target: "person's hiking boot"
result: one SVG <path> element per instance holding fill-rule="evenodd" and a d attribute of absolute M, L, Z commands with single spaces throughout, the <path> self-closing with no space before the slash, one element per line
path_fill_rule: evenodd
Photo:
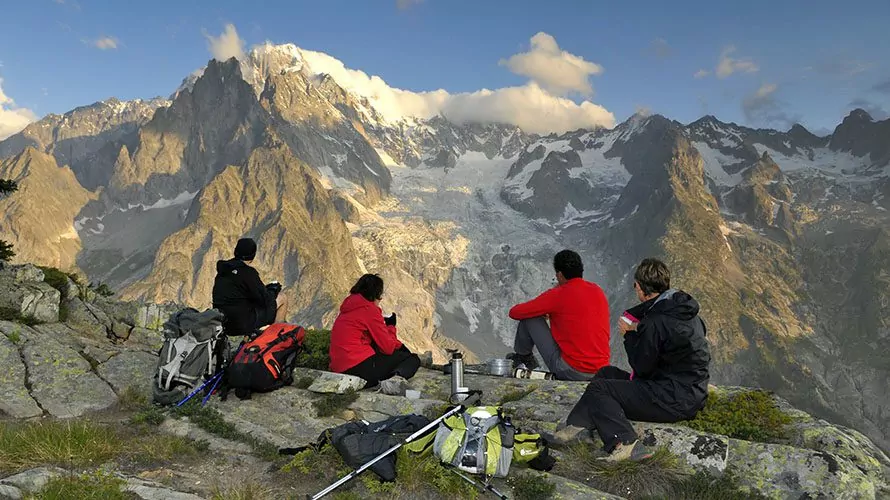
<path fill-rule="evenodd" d="M 408 383 L 406 379 L 398 375 L 396 375 L 390 378 L 379 382 L 378 392 L 389 395 L 404 396 Z"/>
<path fill-rule="evenodd" d="M 558 446 L 563 446 L 577 442 L 583 441 L 586 438 L 590 438 L 590 433 L 587 428 L 570 425 L 568 425 L 552 434 L 545 432 L 541 433 L 542 437 L 550 444 Z"/>
<path fill-rule="evenodd" d="M 524 355 L 520 354 L 514 352 L 507 355 L 506 358 L 512 360 L 514 370 L 518 368 L 523 367 L 529 370 L 534 370 L 539 366 L 537 361 L 533 353 Z"/>
<path fill-rule="evenodd" d="M 638 462 L 652 457 L 654 453 L 640 441 L 638 440 L 627 444 L 619 443 L 613 451 L 608 456 L 601 459 L 601 460 L 613 462 L 617 462 L 629 460 L 634 462 Z"/>

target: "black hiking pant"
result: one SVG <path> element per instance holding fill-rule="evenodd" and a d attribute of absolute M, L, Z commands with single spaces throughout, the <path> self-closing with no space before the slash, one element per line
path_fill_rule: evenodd
<path fill-rule="evenodd" d="M 353 367 L 345 371 L 346 374 L 357 376 L 367 381 L 366 388 L 378 385 L 379 381 L 398 375 L 408 379 L 415 375 L 421 364 L 419 356 L 411 352 L 408 348 L 404 346 L 389 355 L 379 353 L 375 354 Z"/>
<path fill-rule="evenodd" d="M 566 424 L 591 429 L 595 428 L 604 445 L 605 451 L 611 453 L 618 444 L 628 444 L 637 440 L 638 436 L 629 420 L 663 423 L 671 423 L 687 419 L 693 416 L 666 409 L 658 404 L 658 391 L 647 381 L 630 380 L 630 373 L 613 366 L 605 366 L 598 372 L 595 379 L 589 383 L 584 393 L 567 418 Z"/>

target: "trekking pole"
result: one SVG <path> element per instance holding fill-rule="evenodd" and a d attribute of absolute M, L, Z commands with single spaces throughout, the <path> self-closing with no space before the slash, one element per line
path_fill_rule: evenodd
<path fill-rule="evenodd" d="M 220 371 L 212 377 L 206 381 L 200 386 L 195 389 L 188 395 L 175 406 L 180 407 L 188 401 L 209 384 L 216 382 L 222 377 L 223 373 L 224 372 Z"/>
<path fill-rule="evenodd" d="M 221 376 L 215 376 L 216 380 L 211 388 L 207 394 L 202 401 L 202 406 L 206 405 L 206 404 L 212 396 L 217 387 L 221 381 L 223 377 Z M 243 341 L 238 347 L 235 352 L 231 357 L 233 360 L 239 353 L 244 344 Z M 225 367 L 222 367 L 218 375 L 225 373 Z M 230 364 L 230 360 L 225 362 Z"/>
<path fill-rule="evenodd" d="M 356 477 L 379 461 L 392 453 L 401 447 L 422 436 L 448 417 L 466 410 L 466 408 L 478 402 L 481 396 L 481 391 L 476 391 L 475 393 L 443 415 L 417 431 L 368 462 L 351 472 L 323 490 L 310 497 L 306 496 L 312 500 L 318 500 L 342 485 Z"/>
<path fill-rule="evenodd" d="M 206 395 L 203 399 L 201 405 L 204 406 L 209 400 L 213 394 L 223 377 L 221 376 L 217 376 L 215 381 Z M 220 375 L 225 372 L 220 371 Z"/>
<path fill-rule="evenodd" d="M 465 475 L 454 468 L 448 466 L 448 470 L 456 474 L 462 478 L 469 483 L 483 491 L 483 492 L 488 491 L 497 496 L 502 500 L 508 500 L 508 497 L 496 489 L 489 483 L 481 483 Z"/>

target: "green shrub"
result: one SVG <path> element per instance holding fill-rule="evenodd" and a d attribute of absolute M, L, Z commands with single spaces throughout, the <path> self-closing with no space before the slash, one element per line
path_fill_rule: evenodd
<path fill-rule="evenodd" d="M 125 442 L 118 433 L 108 427 L 85 421 L 38 421 L 18 424 L 14 423 L 0 423 L 0 470 L 16 470 L 49 464 L 68 466 L 79 466 L 100 463 L 118 455 L 125 446 Z"/>
<path fill-rule="evenodd" d="M 409 452 L 403 448 L 398 451 L 396 466 L 397 478 L 393 492 L 393 496 L 400 498 L 420 498 L 429 496 L 420 494 L 431 489 L 438 493 L 444 498 L 476 499 L 479 495 L 479 490 L 443 466 L 438 458 L 431 454 L 420 456 Z"/>
<path fill-rule="evenodd" d="M 316 479 L 327 481 L 346 474 L 352 470 L 344 462 L 335 448 L 328 443 L 317 450 L 309 448 L 295 454 L 290 462 L 282 467 L 281 471 L 287 473 L 296 472 L 306 475 L 310 475 Z"/>
<path fill-rule="evenodd" d="M 343 394 L 324 394 L 311 403 L 316 410 L 317 417 L 330 417 L 335 415 L 346 409 L 350 405 L 357 400 L 359 396 L 357 392 L 353 391 L 349 391 Z"/>
<path fill-rule="evenodd" d="M 39 500 L 125 500 L 133 498 L 129 493 L 122 492 L 121 488 L 125 483 L 122 479 L 109 475 L 98 472 L 74 476 L 62 476 L 51 480 L 39 491 L 32 498 Z"/>
<path fill-rule="evenodd" d="M 60 297 L 59 320 L 63 322 L 67 320 L 68 314 L 68 280 L 70 279 L 78 284 L 79 280 L 76 275 L 70 273 L 66 273 L 56 268 L 52 267 L 38 266 L 44 272 L 44 282 L 48 284 L 60 292 Z"/>
<path fill-rule="evenodd" d="M 791 417 L 780 410 L 769 393 L 757 390 L 728 395 L 713 391 L 709 395 L 705 407 L 694 419 L 683 424 L 696 430 L 729 436 L 733 438 L 751 441 L 766 442 L 780 441 L 788 437 L 787 425 L 793 421 Z"/>
<path fill-rule="evenodd" d="M 509 477 L 507 482 L 513 490 L 515 500 L 544 500 L 552 498 L 556 490 L 556 484 L 542 476 L 527 473 L 518 473 Z"/>
<path fill-rule="evenodd" d="M 13 245 L 3 240 L 0 240 L 0 262 L 7 262 L 11 260 L 16 254 L 12 249 Z"/>
<path fill-rule="evenodd" d="M 297 366 L 327 371 L 329 370 L 330 360 L 329 354 L 330 340 L 330 331 L 326 330 L 306 330 L 306 334 L 303 345 L 304 350 L 297 359 Z"/>

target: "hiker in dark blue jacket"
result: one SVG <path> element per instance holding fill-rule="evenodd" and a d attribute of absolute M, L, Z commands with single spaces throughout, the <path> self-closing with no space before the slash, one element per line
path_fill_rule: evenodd
<path fill-rule="evenodd" d="M 256 257 L 257 245 L 253 239 L 243 238 L 238 241 L 234 250 L 234 258 L 230 260 L 221 260 L 217 262 L 217 274 L 212 292 L 213 308 L 221 311 L 226 316 L 223 325 L 225 334 L 229 336 L 243 336 L 252 334 L 260 328 L 278 321 L 283 321 L 286 313 L 282 305 L 278 305 L 277 298 L 282 286 L 274 281 L 265 286 L 256 270 L 247 264 Z"/>
<path fill-rule="evenodd" d="M 630 420 L 665 423 L 691 419 L 704 407 L 708 392 L 710 355 L 704 322 L 698 315 L 699 303 L 685 292 L 670 287 L 670 271 L 664 263 L 655 259 L 646 259 L 637 268 L 634 277 L 634 288 L 641 303 L 627 311 L 626 316 L 634 319 L 618 320 L 633 375 L 613 366 L 601 368 L 565 421 L 568 427 L 557 433 L 555 441 L 564 441 L 583 431 L 596 429 L 611 460 L 640 460 L 653 455 L 639 440 Z"/>

